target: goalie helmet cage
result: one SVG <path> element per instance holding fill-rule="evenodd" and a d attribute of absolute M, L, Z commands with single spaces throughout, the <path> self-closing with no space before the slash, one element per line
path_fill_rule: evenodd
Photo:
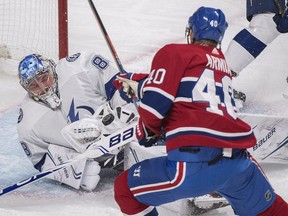
<path fill-rule="evenodd" d="M 20 60 L 25 56 L 34 53 L 45 55 L 46 57 L 54 59 L 55 61 L 68 55 L 68 11 L 67 0 L 0 0 L 0 58 L 8 58 L 16 60 Z"/>

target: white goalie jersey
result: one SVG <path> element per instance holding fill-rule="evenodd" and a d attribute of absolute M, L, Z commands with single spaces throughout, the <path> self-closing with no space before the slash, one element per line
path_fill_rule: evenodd
<path fill-rule="evenodd" d="M 71 148 L 71 145 L 65 140 L 61 134 L 61 129 L 71 123 L 86 117 L 94 115 L 97 109 L 108 101 L 112 108 L 126 104 L 114 87 L 112 83 L 118 71 L 106 58 L 98 54 L 85 52 L 87 53 L 78 53 L 60 60 L 56 67 L 56 72 L 58 76 L 58 94 L 61 100 L 61 105 L 58 109 L 53 110 L 41 102 L 33 100 L 28 94 L 21 105 L 17 128 L 18 130 L 19 140 L 24 150 L 36 169 L 40 169 L 45 160 L 44 156 L 47 152 L 49 144 L 59 145 L 65 147 Z"/>

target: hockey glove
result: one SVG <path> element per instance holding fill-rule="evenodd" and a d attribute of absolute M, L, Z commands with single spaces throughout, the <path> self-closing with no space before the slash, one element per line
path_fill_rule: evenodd
<path fill-rule="evenodd" d="M 100 138 L 101 132 L 101 123 L 102 122 L 97 119 L 84 118 L 82 119 L 74 122 L 68 125 L 61 130 L 61 134 L 65 139 L 76 151 L 80 152 L 84 152 L 88 146 L 99 138 Z"/>
<path fill-rule="evenodd" d="M 276 23 L 277 27 L 276 27 L 279 32 L 282 33 L 287 33 L 288 31 L 288 10 L 286 9 L 283 15 L 278 14 L 273 17 L 274 22 Z"/>
<path fill-rule="evenodd" d="M 155 135 L 152 131 L 145 127 L 144 123 L 143 122 L 140 118 L 136 127 L 136 135 L 139 144 L 146 147 L 150 147 L 158 141 L 159 137 Z"/>
<path fill-rule="evenodd" d="M 121 98 L 127 102 L 128 102 L 126 98 L 122 96 L 124 95 L 128 96 L 129 99 L 137 97 L 139 99 L 141 99 L 142 95 L 142 86 L 144 85 L 144 81 L 145 81 L 149 74 L 139 73 L 128 73 L 124 74 L 119 74 L 116 80 L 114 80 L 113 85 L 119 90 Z"/>

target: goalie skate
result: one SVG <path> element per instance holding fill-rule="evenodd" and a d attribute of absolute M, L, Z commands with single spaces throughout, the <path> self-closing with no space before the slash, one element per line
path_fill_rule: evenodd
<path fill-rule="evenodd" d="M 187 205 L 186 208 L 187 215 L 200 215 L 215 209 L 221 208 L 229 205 L 228 201 L 223 197 L 216 193 L 212 193 L 214 194 L 210 194 L 194 198 L 188 199 L 186 205 Z"/>

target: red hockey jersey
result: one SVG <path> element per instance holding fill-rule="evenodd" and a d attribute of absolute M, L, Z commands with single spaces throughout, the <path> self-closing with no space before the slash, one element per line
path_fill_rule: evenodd
<path fill-rule="evenodd" d="M 145 125 L 156 134 L 159 135 L 163 129 L 166 133 L 166 147 L 168 151 L 184 146 L 205 146 L 225 148 L 248 148 L 255 145 L 256 139 L 250 126 L 238 118 L 232 92 L 232 76 L 221 50 L 214 47 L 194 44 L 172 44 L 162 47 L 156 54 L 153 60 L 150 74 L 143 88 L 143 95 L 139 107 L 139 113 Z"/>

